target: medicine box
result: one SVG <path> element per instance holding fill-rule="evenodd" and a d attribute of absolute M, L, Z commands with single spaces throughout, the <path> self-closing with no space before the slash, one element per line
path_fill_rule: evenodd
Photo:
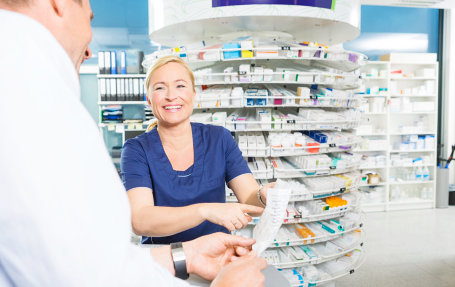
<path fill-rule="evenodd" d="M 256 140 L 257 152 L 256 151 L 257 156 L 267 156 L 266 149 L 265 150 L 266 146 L 265 139 L 263 135 L 258 135 L 257 137 L 256 135 Z"/>
<path fill-rule="evenodd" d="M 310 95 L 310 89 L 307 87 L 298 87 L 297 90 L 297 95 L 296 104 L 301 104 L 301 100 L 298 98 L 308 98 Z"/>
<path fill-rule="evenodd" d="M 197 57 L 201 60 L 214 61 L 219 61 L 220 59 L 220 54 L 218 49 L 213 49 L 214 48 L 220 48 L 218 47 L 211 47 L 212 49 L 208 49 L 199 53 Z"/>
<path fill-rule="evenodd" d="M 248 140 L 247 136 L 239 136 L 238 141 L 238 146 L 242 153 L 242 156 L 246 157 L 247 155 L 248 157 Z"/>
<path fill-rule="evenodd" d="M 226 59 L 230 59 L 241 58 L 241 51 L 239 50 L 237 51 L 223 51 L 223 58 Z M 234 49 L 241 48 L 240 44 L 236 42 L 232 42 L 234 43 L 229 43 L 223 44 L 223 49 Z"/>
<path fill-rule="evenodd" d="M 231 82 L 232 78 L 231 80 L 231 75 L 229 74 L 233 73 L 233 67 L 229 67 L 225 69 L 224 70 L 224 75 L 225 73 L 224 80 L 226 82 Z"/>
<path fill-rule="evenodd" d="M 264 80 L 265 82 L 269 82 L 273 81 L 273 71 L 272 69 L 268 69 L 264 68 Z"/>
<path fill-rule="evenodd" d="M 256 147 L 257 149 L 256 141 L 256 137 L 254 136 L 248 136 L 248 156 L 256 156 Z"/>
<path fill-rule="evenodd" d="M 388 53 L 390 54 L 381 55 L 380 57 L 380 61 L 392 61 L 404 63 L 410 62 L 411 63 L 415 62 L 422 63 L 435 63 L 437 60 L 437 54 L 435 53 Z"/>
<path fill-rule="evenodd" d="M 251 69 L 249 64 L 243 64 L 239 66 L 239 81 L 242 82 L 250 82 L 250 73 Z"/>
<path fill-rule="evenodd" d="M 224 126 L 227 116 L 227 113 L 225 112 L 214 112 L 212 116 L 212 120 L 213 124 L 220 125 Z"/>
<path fill-rule="evenodd" d="M 253 53 L 253 41 L 251 40 L 240 41 L 240 46 L 242 50 L 241 51 L 241 57 L 244 58 L 250 58 L 254 56 Z"/>
<path fill-rule="evenodd" d="M 260 46 L 261 50 L 256 50 L 256 58 L 276 58 L 279 56 L 278 51 L 278 47 L 276 46 L 267 46 L 265 47 L 261 47 Z"/>
<path fill-rule="evenodd" d="M 303 83 L 313 83 L 313 79 L 314 79 L 313 75 L 310 75 L 301 73 L 297 73 L 296 76 L 296 82 Z"/>
<path fill-rule="evenodd" d="M 254 75 L 252 76 L 252 80 L 255 82 L 260 82 L 264 81 L 264 68 L 259 66 L 260 67 L 256 66 L 253 70 Z"/>
<path fill-rule="evenodd" d="M 413 102 L 412 105 L 412 110 L 415 112 L 432 112 L 436 109 L 435 108 L 434 102 L 429 102 Z"/>
<path fill-rule="evenodd" d="M 272 129 L 281 129 L 282 127 L 281 123 L 281 119 L 279 115 L 273 114 L 271 118 L 272 120 Z"/>
<path fill-rule="evenodd" d="M 434 77 L 435 75 L 435 70 L 430 68 L 425 68 L 417 70 L 416 71 L 416 76 L 419 77 Z"/>

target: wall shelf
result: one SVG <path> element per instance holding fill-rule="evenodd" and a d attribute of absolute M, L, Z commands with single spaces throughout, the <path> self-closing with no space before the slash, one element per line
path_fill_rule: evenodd
<path fill-rule="evenodd" d="M 394 148 L 413 135 L 426 136 L 437 138 L 437 111 L 407 112 L 391 112 L 399 110 L 423 110 L 427 102 L 431 102 L 436 109 L 438 105 L 438 63 L 420 62 L 381 62 L 371 61 L 361 68 L 361 74 L 387 74 L 387 79 L 379 80 L 364 81 L 365 93 L 369 88 L 372 93 L 377 90 L 384 91 L 384 97 L 366 94 L 364 98 L 368 101 L 367 111 L 380 111 L 383 107 L 386 113 L 382 116 L 373 117 L 368 115 L 368 125 L 372 125 L 371 130 L 378 130 L 385 131 L 385 133 L 356 133 L 359 135 L 371 137 L 380 136 L 386 140 L 387 144 L 380 154 L 386 156 L 386 166 L 377 167 L 361 168 L 363 170 L 371 170 L 379 172 L 382 181 L 377 190 L 385 193 L 381 198 L 383 202 L 363 204 L 365 211 L 381 211 L 420 208 L 429 208 L 434 207 L 436 180 L 424 181 L 398 182 L 389 180 L 389 178 L 400 178 L 402 171 L 406 169 L 411 172 L 417 168 L 428 168 L 431 178 L 436 179 L 436 141 L 428 147 L 422 149 L 404 150 Z M 424 186 L 430 194 L 432 199 L 426 200 L 422 199 L 413 203 L 396 203 L 392 201 L 397 195 L 405 197 L 420 197 Z M 397 77 L 391 74 L 391 70 L 401 70 L 407 74 L 429 73 L 429 68 L 434 72 L 434 76 L 416 77 Z M 427 165 L 392 165 L 392 156 L 394 160 L 403 159 L 405 163 L 425 156 Z M 368 192 L 373 193 L 376 189 L 369 185 Z M 414 103 L 419 103 L 416 107 Z"/>

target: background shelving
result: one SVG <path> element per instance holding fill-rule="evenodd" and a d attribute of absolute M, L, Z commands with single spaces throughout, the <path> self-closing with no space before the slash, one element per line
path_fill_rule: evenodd
<path fill-rule="evenodd" d="M 364 211 L 375 211 L 396 210 L 416 208 L 434 208 L 434 203 L 436 156 L 436 141 L 429 140 L 428 146 L 420 144 L 419 149 L 415 144 L 424 137 L 436 138 L 437 128 L 438 62 L 420 62 L 417 57 L 414 62 L 375 61 L 369 62 L 360 69 L 364 80 L 364 86 L 363 91 L 366 101 L 362 106 L 368 112 L 363 115 L 364 121 L 358 129 L 358 134 L 368 138 L 382 139 L 387 143 L 383 145 L 383 149 L 366 155 L 385 156 L 385 165 L 368 166 L 361 170 L 380 170 L 381 183 L 360 188 L 365 194 L 363 207 Z M 419 168 L 427 169 L 431 180 L 424 181 L 406 180 L 399 182 L 395 180 L 402 173 L 416 173 Z M 407 159 L 402 162 L 395 162 L 397 157 Z M 401 71 L 402 77 L 395 76 L 393 74 Z M 408 145 L 410 135 L 414 137 Z M 411 161 L 417 159 L 417 164 Z"/>

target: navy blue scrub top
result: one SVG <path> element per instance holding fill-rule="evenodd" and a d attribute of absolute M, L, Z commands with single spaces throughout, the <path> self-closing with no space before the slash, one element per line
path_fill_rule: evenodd
<path fill-rule="evenodd" d="M 123 148 L 121 159 L 121 173 L 123 183 L 127 191 L 137 187 L 146 187 L 152 189 L 153 193 L 155 206 L 179 207 L 199 203 L 225 203 L 225 183 L 240 175 L 251 172 L 236 143 L 229 131 L 222 127 L 191 122 L 194 150 L 194 164 L 185 171 L 175 171 L 166 155 L 156 128 L 148 132 L 126 141 Z M 227 228 L 205 221 L 198 226 L 174 235 L 163 237 L 143 237 L 142 243 L 166 244 L 190 240 L 219 231 L 228 233 Z"/>

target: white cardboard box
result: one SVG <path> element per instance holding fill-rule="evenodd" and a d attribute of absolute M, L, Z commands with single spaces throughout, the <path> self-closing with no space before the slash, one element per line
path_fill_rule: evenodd
<path fill-rule="evenodd" d="M 435 53 L 388 53 L 390 54 L 381 55 L 380 58 L 381 61 L 387 61 L 405 63 L 435 63 L 437 60 L 437 54 Z"/>

